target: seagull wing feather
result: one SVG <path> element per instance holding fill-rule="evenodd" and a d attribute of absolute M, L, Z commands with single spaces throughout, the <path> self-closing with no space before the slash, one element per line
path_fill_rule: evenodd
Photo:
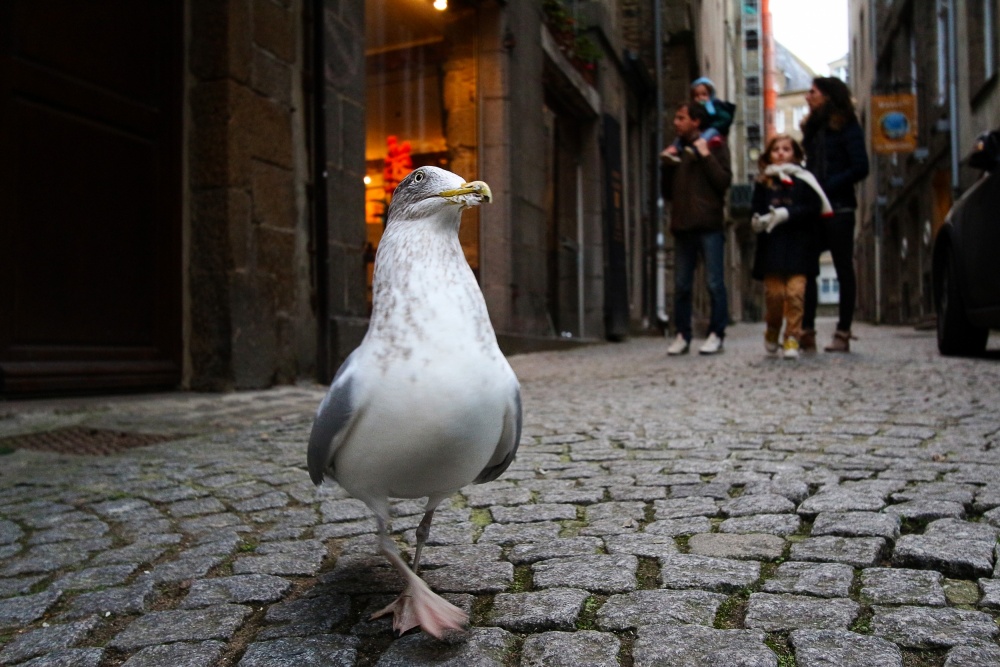
<path fill-rule="evenodd" d="M 309 474 L 314 484 L 318 485 L 322 483 L 327 469 L 331 467 L 333 457 L 338 447 L 343 443 L 350 424 L 357 411 L 356 400 L 356 387 L 354 379 L 354 352 L 345 361 L 336 374 L 329 390 L 318 410 L 312 429 L 309 442 L 307 458 Z"/>
<path fill-rule="evenodd" d="M 515 382 L 509 402 L 504 414 L 504 426 L 499 440 L 490 461 L 477 477 L 473 483 L 478 484 L 492 481 L 499 477 L 509 466 L 516 454 L 519 444 L 522 427 L 522 407 L 519 387 Z"/>

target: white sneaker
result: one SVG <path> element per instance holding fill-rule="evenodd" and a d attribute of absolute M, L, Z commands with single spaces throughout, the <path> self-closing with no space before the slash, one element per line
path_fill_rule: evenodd
<path fill-rule="evenodd" d="M 699 349 L 700 354 L 707 355 L 719 353 L 723 351 L 723 339 L 713 332 L 712 332 L 701 347 Z"/>
<path fill-rule="evenodd" d="M 798 341 L 793 338 L 789 338 L 784 342 L 783 359 L 794 360 L 800 358 L 800 346 Z"/>
<path fill-rule="evenodd" d="M 778 340 L 779 336 L 779 331 L 769 329 L 765 331 L 765 349 L 768 355 L 772 356 L 776 356 L 781 347 Z"/>
<path fill-rule="evenodd" d="M 667 350 L 667 354 L 673 356 L 689 353 L 689 342 L 684 338 L 682 334 L 678 334 Z"/>

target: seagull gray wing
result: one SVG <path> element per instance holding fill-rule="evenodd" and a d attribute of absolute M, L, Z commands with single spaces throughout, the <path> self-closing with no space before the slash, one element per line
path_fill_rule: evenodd
<path fill-rule="evenodd" d="M 477 484 L 493 481 L 501 475 L 509 466 L 516 454 L 520 439 L 522 427 L 522 408 L 519 385 L 515 382 L 511 398 L 505 410 L 504 417 L 504 426 L 499 440 L 490 461 L 473 482 Z"/>
<path fill-rule="evenodd" d="M 348 427 L 357 411 L 357 387 L 354 377 L 355 353 L 351 353 L 336 374 L 329 390 L 318 410 L 312 429 L 309 442 L 307 458 L 309 474 L 314 484 L 318 485 L 322 483 L 326 472 L 331 466 L 335 452 L 344 440 Z"/>

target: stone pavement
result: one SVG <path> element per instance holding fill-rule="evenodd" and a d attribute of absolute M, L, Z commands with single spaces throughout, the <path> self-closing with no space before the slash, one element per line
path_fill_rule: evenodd
<path fill-rule="evenodd" d="M 761 325 L 733 326 L 722 356 L 666 358 L 666 340 L 654 338 L 511 358 L 523 386 L 525 426 L 518 458 L 499 481 L 466 489 L 438 511 L 424 560 L 428 584 L 470 612 L 473 626 L 468 642 L 445 646 L 414 632 L 396 640 L 385 619 L 370 623 L 366 617 L 398 593 L 402 583 L 375 550 L 373 522 L 363 506 L 334 487 L 318 493 L 305 472 L 305 442 L 323 387 L 303 385 L 227 395 L 174 394 L 0 404 L 0 437 L 73 426 L 175 435 L 173 440 L 108 456 L 73 456 L 21 449 L 0 457 L 0 664 L 73 667 L 332 665 L 634 665 L 778 667 L 1000 667 L 998 532 L 1000 525 L 1000 372 L 995 337 L 988 360 L 945 359 L 937 356 L 933 332 L 859 325 L 854 355 L 821 354 L 795 362 L 764 358 Z M 394 530 L 405 549 L 412 543 L 422 507 L 413 500 L 396 504 Z"/>

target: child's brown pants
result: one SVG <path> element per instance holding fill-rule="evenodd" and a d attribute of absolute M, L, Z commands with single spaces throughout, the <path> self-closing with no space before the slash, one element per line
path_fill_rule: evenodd
<path fill-rule="evenodd" d="M 785 339 L 792 338 L 798 341 L 801 335 L 806 283 L 806 275 L 794 275 L 788 276 L 771 274 L 765 276 L 764 280 L 766 309 L 765 320 L 768 329 L 776 333 L 781 330 L 782 320 L 786 320 Z"/>

